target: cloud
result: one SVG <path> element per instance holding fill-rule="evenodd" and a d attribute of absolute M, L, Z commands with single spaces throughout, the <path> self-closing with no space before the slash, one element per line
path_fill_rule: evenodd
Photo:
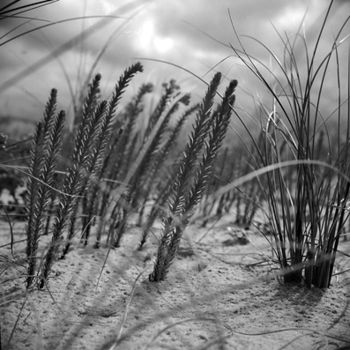
<path fill-rule="evenodd" d="M 58 88 L 62 106 L 69 105 L 70 95 L 64 71 L 69 75 L 72 85 L 77 85 L 88 72 L 107 41 L 108 45 L 94 72 L 100 71 L 104 77 L 105 91 L 109 91 L 125 67 L 138 58 L 145 57 L 172 62 L 187 69 L 209 81 L 211 74 L 205 75 L 215 65 L 229 78 L 237 78 L 239 82 L 240 105 L 251 103 L 251 97 L 243 91 L 248 92 L 256 98 L 264 95 L 261 87 L 237 59 L 232 57 L 218 64 L 222 60 L 233 53 L 228 44 L 238 46 L 238 42 L 233 33 L 228 12 L 247 49 L 251 54 L 268 63 L 270 58 L 265 49 L 252 40 L 242 35 L 249 35 L 262 41 L 279 55 L 283 54 L 280 39 L 274 30 L 272 22 L 283 36 L 285 32 L 292 36 L 298 28 L 306 11 L 305 25 L 301 28 L 311 48 L 328 2 L 324 0 L 294 0 L 222 0 L 218 1 L 206 0 L 196 0 L 178 1 L 174 0 L 126 1 L 118 2 L 118 6 L 114 0 L 86 1 L 62 0 L 52 5 L 44 7 L 29 14 L 33 17 L 47 21 L 56 21 L 71 17 L 107 15 L 114 12 L 119 18 L 112 19 L 86 39 L 73 42 L 67 51 L 49 61 L 47 65 L 36 70 L 1 93 L 0 106 L 2 113 L 26 115 L 37 118 L 41 113 L 40 108 L 44 105 L 50 89 L 54 86 Z M 56 49 L 101 20 L 92 18 L 58 24 L 22 37 L 0 47 L 0 70 L 3 86 L 4 82 L 51 53 Z M 185 71 L 164 63 L 144 61 L 145 73 L 137 81 L 150 80 L 160 83 L 173 77 L 181 81 L 184 87 L 193 90 L 195 94 L 202 94 L 205 86 Z M 329 48 L 336 32 L 335 28 L 344 19 L 350 8 L 349 1 L 336 0 L 321 47 L 324 52 Z M 23 19 L 0 20 L 0 33 L 3 35 L 22 23 L 23 25 L 7 36 L 0 38 L 0 43 L 15 34 L 46 23 L 35 20 L 27 22 Z M 296 49 L 296 56 L 303 61 L 303 48 L 300 44 Z M 345 59 L 345 53 L 341 52 L 341 60 Z M 326 88 L 332 91 L 333 85 Z"/>

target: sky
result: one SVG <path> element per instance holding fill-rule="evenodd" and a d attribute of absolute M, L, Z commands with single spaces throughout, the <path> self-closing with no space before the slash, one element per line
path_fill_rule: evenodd
<path fill-rule="evenodd" d="M 231 46 L 238 47 L 239 43 L 232 27 L 233 23 L 246 50 L 279 74 L 269 52 L 255 40 L 261 41 L 279 57 L 283 57 L 283 46 L 277 32 L 293 38 L 298 29 L 306 39 L 308 48 L 312 48 L 329 2 L 324 0 L 124 0 L 61 0 L 47 6 L 25 13 L 21 18 L 0 18 L 0 115 L 34 119 L 40 118 L 51 88 L 58 88 L 59 107 L 66 110 L 69 116 L 72 112 L 72 97 L 81 87 L 96 59 L 105 46 L 105 50 L 93 71 L 102 73 L 102 92 L 108 97 L 123 70 L 135 61 L 140 61 L 144 66 L 144 73 L 140 74 L 128 90 L 129 96 L 136 91 L 142 82 L 153 82 L 157 87 L 173 78 L 177 80 L 183 90 L 191 92 L 196 99 L 204 95 L 206 86 L 201 80 L 209 82 L 215 71 L 221 71 L 227 82 L 231 79 L 237 79 L 239 83 L 237 91 L 237 108 L 250 114 L 261 101 L 269 107 L 272 103 L 270 97 L 250 72 L 234 54 Z M 320 57 L 329 50 L 340 25 L 350 13 L 350 0 L 335 0 L 320 46 Z M 325 91 L 325 106 L 334 105 L 336 81 L 334 68 L 330 68 Z M 339 51 L 340 62 L 346 67 L 349 43 L 346 39 Z M 302 68 L 305 61 L 302 45 L 298 45 L 295 52 Z M 346 25 L 341 38 L 350 33 L 350 26 Z M 41 26 L 45 28 L 20 35 Z"/>

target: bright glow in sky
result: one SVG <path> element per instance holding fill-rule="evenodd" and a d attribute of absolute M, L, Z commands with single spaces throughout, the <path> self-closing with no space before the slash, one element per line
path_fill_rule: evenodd
<path fill-rule="evenodd" d="M 160 54 L 164 54 L 170 51 L 174 46 L 174 40 L 169 37 L 164 37 L 160 35 L 157 31 L 155 26 L 155 22 L 153 18 L 149 18 L 140 24 L 140 28 L 137 32 L 133 43 L 136 49 L 138 49 L 141 53 L 146 54 L 150 54 L 155 53 Z"/>
<path fill-rule="evenodd" d="M 279 29 L 282 30 L 296 30 L 302 22 L 303 18 L 305 14 L 305 8 L 301 6 L 288 6 L 279 14 L 274 22 Z"/>

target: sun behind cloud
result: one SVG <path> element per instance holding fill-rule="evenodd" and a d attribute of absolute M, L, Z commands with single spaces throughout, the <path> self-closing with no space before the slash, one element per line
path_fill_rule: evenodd
<path fill-rule="evenodd" d="M 156 26 L 155 20 L 153 18 L 149 17 L 142 23 L 136 33 L 135 37 L 134 44 L 138 51 L 140 51 L 145 54 L 153 54 L 151 53 L 163 54 L 167 53 L 173 49 L 175 43 L 173 38 L 160 35 L 157 31 Z"/>
<path fill-rule="evenodd" d="M 289 29 L 293 30 L 299 26 L 303 20 L 303 18 L 305 15 L 306 8 L 303 6 L 288 6 L 282 10 L 274 22 L 278 27 L 279 28 L 285 30 L 289 30 Z"/>

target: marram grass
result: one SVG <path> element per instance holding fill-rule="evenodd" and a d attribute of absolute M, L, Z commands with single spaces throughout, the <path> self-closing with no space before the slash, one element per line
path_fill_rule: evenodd
<path fill-rule="evenodd" d="M 240 48 L 231 47 L 234 53 L 242 62 L 260 81 L 270 95 L 273 102 L 272 111 L 266 113 L 266 121 L 262 123 L 262 142 L 256 142 L 250 132 L 250 136 L 256 148 L 256 169 L 274 166 L 286 161 L 296 162 L 294 174 L 279 167 L 261 179 L 261 188 L 262 194 L 268 205 L 268 219 L 273 237 L 271 243 L 284 274 L 284 282 L 289 283 L 304 283 L 309 287 L 326 288 L 330 286 L 339 240 L 349 214 L 347 206 L 350 197 L 349 182 L 345 179 L 350 167 L 349 147 L 350 139 L 350 112 L 348 100 L 342 101 L 344 89 L 349 95 L 349 84 L 350 66 L 343 67 L 339 57 L 343 45 L 349 41 L 345 29 L 349 22 L 350 16 L 340 23 L 333 40 L 326 52 L 322 53 L 324 49 L 321 45 L 334 1 L 331 0 L 320 26 L 312 49 L 308 44 L 307 39 L 301 32 L 301 26 L 294 38 L 286 37 L 277 32 L 280 38 L 284 53 L 282 59 L 262 42 L 254 38 L 250 38 L 267 52 L 271 58 L 272 66 L 268 66 L 248 53 L 242 43 L 232 23 Z M 328 84 L 328 80 L 332 80 L 336 87 L 333 92 L 336 96 L 334 112 L 328 116 L 322 115 L 321 106 L 327 98 L 325 88 Z M 323 162 L 328 166 L 324 168 L 312 163 L 319 161 L 322 148 Z M 331 138 L 330 121 L 333 125 L 336 134 Z M 298 45 L 304 49 L 301 57 Z M 330 73 L 330 67 L 334 67 L 332 77 Z M 348 110 L 343 108 L 343 102 Z M 347 74 L 340 73 L 347 70 Z"/>

